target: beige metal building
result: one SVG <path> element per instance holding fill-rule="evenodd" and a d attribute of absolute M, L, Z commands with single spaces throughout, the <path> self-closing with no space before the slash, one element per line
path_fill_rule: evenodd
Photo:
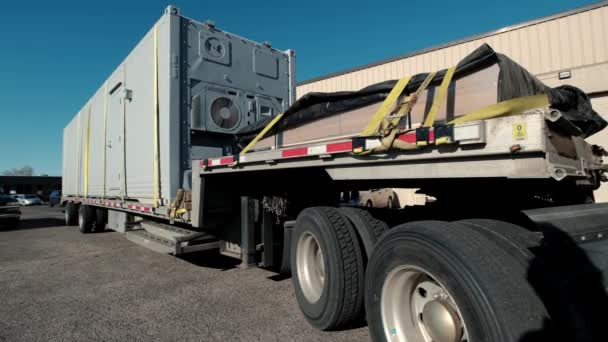
<path fill-rule="evenodd" d="M 408 54 L 305 81 L 298 83 L 297 95 L 301 96 L 309 92 L 328 92 L 354 90 L 376 83 L 419 73 L 439 70 L 452 66 L 483 43 L 487 43 L 496 51 L 507 55 L 526 68 L 549 86 L 568 84 L 579 87 L 591 95 L 594 109 L 608 120 L 608 1 L 588 6 L 512 26 Z M 591 143 L 602 145 L 608 148 L 608 128 L 587 139 Z M 595 193 L 597 202 L 608 202 L 608 185 L 605 185 Z"/>

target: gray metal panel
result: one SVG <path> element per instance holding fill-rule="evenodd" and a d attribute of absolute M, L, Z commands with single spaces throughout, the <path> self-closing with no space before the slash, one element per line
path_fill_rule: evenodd
<path fill-rule="evenodd" d="M 237 88 L 241 90 L 286 100 L 288 96 L 288 55 L 284 52 L 250 41 L 240 37 L 205 25 L 195 21 L 191 21 L 188 27 L 188 43 L 192 48 L 188 52 L 188 60 L 190 64 L 189 77 L 201 81 Z M 278 76 L 274 78 L 256 73 L 254 66 L 254 50 L 275 57 L 278 61 Z M 210 60 L 209 56 L 202 57 L 200 51 L 217 45 L 223 42 L 225 44 L 224 53 L 219 55 L 215 60 Z M 216 40 L 215 45 L 208 44 L 209 40 Z M 229 63 L 225 62 L 229 58 Z"/>
<path fill-rule="evenodd" d="M 87 121 L 90 126 L 89 146 L 88 144 L 89 154 L 88 179 L 88 185 L 87 194 L 90 196 L 102 196 L 104 193 L 104 185 L 103 178 L 104 168 L 103 151 L 105 148 L 104 133 L 97 131 L 100 127 L 103 131 L 104 123 L 104 89 L 100 88 L 89 102 L 90 112 L 90 116 Z"/>
<path fill-rule="evenodd" d="M 154 98 L 154 33 L 151 29 L 132 51 L 124 62 L 126 70 L 126 89 L 132 90 L 132 99 L 126 101 L 125 118 L 126 130 L 125 134 L 126 162 L 126 196 L 130 198 L 136 198 L 145 203 L 151 203 L 153 198 L 154 184 Z M 159 98 L 159 103 L 164 102 L 164 98 Z"/>
<path fill-rule="evenodd" d="M 206 26 L 181 16 L 176 9 L 170 6 L 157 23 L 158 79 L 158 168 L 161 205 L 168 205 L 182 183 L 183 174 L 191 165 L 191 153 L 190 106 L 191 86 L 214 84 L 225 89 L 234 89 L 239 95 L 239 104 L 244 108 L 254 108 L 253 112 L 258 112 L 268 106 L 273 107 L 268 112 L 274 115 L 287 108 L 290 96 L 288 54 Z M 84 180 L 88 179 L 88 197 L 112 197 L 133 199 L 145 204 L 151 204 L 154 196 L 154 117 L 154 28 L 152 28 L 122 62 L 67 127 L 64 132 L 64 196 L 84 195 Z M 198 139 L 197 154 L 217 156 L 231 140 L 209 135 L 204 129 Z M 230 50 L 221 52 L 219 59 L 209 50 L 201 54 L 201 50 L 209 37 L 220 37 Z M 254 70 L 254 48 L 277 60 L 277 72 L 273 75 L 271 63 L 265 60 Z M 85 163 L 85 146 L 89 148 L 89 163 Z M 90 133 L 88 145 L 86 139 L 87 127 Z M 252 114 L 251 122 L 261 118 Z M 189 73 L 199 79 L 190 80 Z M 201 109 L 206 116 L 206 109 Z"/>
<path fill-rule="evenodd" d="M 187 59 L 190 97 L 192 95 L 191 120 L 192 129 L 225 133 L 232 133 L 249 124 L 262 118 L 261 111 L 275 115 L 285 110 L 290 105 L 290 73 L 289 54 L 248 40 L 195 21 L 187 21 L 184 25 L 183 34 L 187 41 Z"/>
<path fill-rule="evenodd" d="M 77 148 L 78 126 L 78 115 L 70 121 L 64 129 L 63 138 L 63 164 L 62 187 L 62 192 L 64 196 L 70 194 L 77 194 L 78 190 L 77 186 L 78 178 L 77 172 L 78 152 Z"/>
<path fill-rule="evenodd" d="M 125 212 L 114 210 L 108 209 L 108 219 L 107 228 L 113 230 L 117 232 L 124 233 L 130 230 L 129 223 L 133 222 L 133 215 Z"/>
<path fill-rule="evenodd" d="M 84 179 L 88 172 L 85 163 L 87 126 L 90 133 L 88 144 L 89 151 L 88 176 L 89 196 L 99 197 L 104 195 L 103 187 L 105 167 L 105 196 L 110 197 L 128 197 L 148 204 L 153 200 L 154 186 L 153 176 L 154 168 L 153 154 L 154 144 L 154 108 L 153 104 L 154 76 L 154 29 L 151 29 L 99 89 L 92 98 L 80 111 L 80 119 L 76 118 L 66 128 L 65 153 L 65 195 L 84 195 Z M 160 197 L 168 203 L 176 191 L 180 181 L 180 165 L 174 161 L 179 159 L 180 152 L 179 141 L 179 88 L 174 89 L 178 84 L 178 74 L 171 62 L 171 46 L 179 47 L 179 36 L 170 39 L 169 17 L 175 15 L 165 14 L 158 22 L 158 52 L 159 164 Z M 104 101 L 106 106 L 106 124 L 104 140 Z M 106 162 L 104 167 L 104 148 Z M 89 123 L 89 105 L 91 114 Z"/>
<path fill-rule="evenodd" d="M 289 57 L 288 59 L 289 67 L 289 107 L 296 101 L 296 60 L 295 62 L 296 56 L 295 51 L 290 49 L 291 50 L 285 50 Z"/>
<path fill-rule="evenodd" d="M 105 195 L 111 197 L 122 196 L 123 181 L 124 147 L 123 105 L 121 95 L 124 90 L 124 70 L 123 65 L 120 65 L 107 80 L 107 100 L 105 151 Z M 100 127 L 95 127 L 96 132 Z"/>
<path fill-rule="evenodd" d="M 86 142 L 88 118 L 87 105 L 80 110 L 79 116 L 79 121 L 77 129 L 77 195 L 83 196 L 85 187 L 84 185 L 85 181 L 85 174 L 87 170 L 85 163 L 85 153 L 87 142 Z"/>
<path fill-rule="evenodd" d="M 278 57 L 270 51 L 265 51 L 265 49 L 258 48 L 254 48 L 253 59 L 253 68 L 255 72 L 259 75 L 265 76 L 270 78 L 277 79 L 278 77 Z"/>

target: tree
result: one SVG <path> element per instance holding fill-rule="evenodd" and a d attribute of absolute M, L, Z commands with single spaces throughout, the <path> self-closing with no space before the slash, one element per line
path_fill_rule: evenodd
<path fill-rule="evenodd" d="M 3 171 L 2 175 L 7 176 L 33 176 L 34 172 L 33 168 L 31 166 L 27 165 L 20 168 L 14 168 L 7 170 Z"/>

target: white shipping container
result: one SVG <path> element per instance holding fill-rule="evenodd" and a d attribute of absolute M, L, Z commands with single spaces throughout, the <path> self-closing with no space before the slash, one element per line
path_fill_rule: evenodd
<path fill-rule="evenodd" d="M 193 159 L 221 156 L 232 141 L 233 134 L 242 127 L 268 116 L 273 116 L 286 109 L 292 101 L 294 55 L 292 51 L 279 51 L 266 44 L 260 44 L 220 30 L 211 22 L 201 23 L 181 16 L 175 7 L 170 6 L 161 17 L 64 129 L 63 164 L 63 195 L 69 197 L 112 198 L 162 206 L 168 205 L 180 187 L 187 187 L 190 181 L 189 172 Z"/>

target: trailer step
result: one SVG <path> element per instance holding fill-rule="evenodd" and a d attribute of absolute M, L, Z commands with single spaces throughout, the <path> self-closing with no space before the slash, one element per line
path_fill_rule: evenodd
<path fill-rule="evenodd" d="M 129 231 L 128 230 L 125 234 L 128 240 L 147 248 L 156 252 L 167 254 L 172 254 L 176 251 L 175 243 L 163 238 L 156 235 L 150 233 L 142 229 L 137 230 Z"/>
<path fill-rule="evenodd" d="M 140 224 L 143 229 L 150 233 L 161 237 L 167 240 L 175 242 L 179 241 L 182 242 L 191 240 L 196 239 L 211 239 L 216 238 L 209 234 L 177 227 L 171 225 L 150 221 L 142 221 Z"/>
<path fill-rule="evenodd" d="M 181 228 L 166 224 L 150 221 L 142 221 L 139 225 L 142 229 L 137 229 L 126 233 L 128 239 L 138 244 L 160 253 L 171 254 L 178 255 L 193 252 L 219 248 L 219 243 L 214 235 L 202 232 Z"/>

